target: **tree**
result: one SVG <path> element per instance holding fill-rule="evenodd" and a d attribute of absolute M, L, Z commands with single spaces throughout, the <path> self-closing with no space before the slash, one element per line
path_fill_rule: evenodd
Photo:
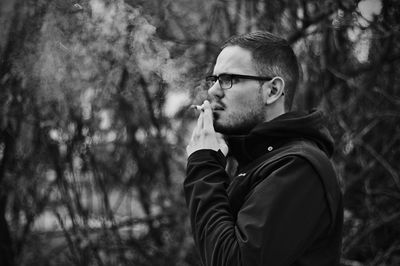
<path fill-rule="evenodd" d="M 0 35 L 0 265 L 200 265 L 194 249 L 181 187 L 185 174 L 185 144 L 196 115 L 187 109 L 191 102 L 199 103 L 207 96 L 201 77 L 208 72 L 223 40 L 231 35 L 256 30 L 268 30 L 284 36 L 291 42 L 300 61 L 303 74 L 295 107 L 307 109 L 317 107 L 326 111 L 336 143 L 335 164 L 342 179 L 345 198 L 345 225 L 342 265 L 397 265 L 400 260 L 400 250 L 398 221 L 400 214 L 399 152 L 399 94 L 398 85 L 399 45 L 398 36 L 400 6 L 395 0 L 361 1 L 342 0 L 336 1 L 299 0 L 295 1 L 258 0 L 178 1 L 101 0 L 81 1 L 12 0 L 0 2 L 0 20 L 4 26 Z"/>

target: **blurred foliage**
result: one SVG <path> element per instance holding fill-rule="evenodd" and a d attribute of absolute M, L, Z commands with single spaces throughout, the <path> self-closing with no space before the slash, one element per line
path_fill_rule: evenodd
<path fill-rule="evenodd" d="M 232 35 L 257 30 L 268 30 L 287 37 L 299 58 L 303 72 L 296 103 L 299 109 L 321 108 L 327 113 L 336 144 L 335 162 L 343 183 L 345 198 L 345 228 L 342 265 L 400 265 L 400 183 L 399 171 L 400 145 L 399 37 L 400 21 L 400 3 L 395 0 L 334 1 L 300 0 L 209 0 L 205 1 L 133 0 L 8 0 L 0 2 L 0 176 L 0 265 L 200 265 L 193 243 L 181 186 L 185 173 L 185 145 L 195 114 L 187 111 L 189 105 L 207 97 L 201 78 L 209 70 L 223 40 Z"/>

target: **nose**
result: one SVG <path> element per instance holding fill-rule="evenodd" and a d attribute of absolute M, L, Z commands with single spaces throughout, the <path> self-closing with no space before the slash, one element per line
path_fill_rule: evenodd
<path fill-rule="evenodd" d="M 223 98 L 224 94 L 224 90 L 221 87 L 218 81 L 217 80 L 208 90 L 208 95 L 209 95 L 211 99 L 216 98 L 220 99 Z"/>

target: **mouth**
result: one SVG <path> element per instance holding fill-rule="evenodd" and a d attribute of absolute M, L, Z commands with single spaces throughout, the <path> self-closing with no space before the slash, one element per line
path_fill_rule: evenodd
<path fill-rule="evenodd" d="M 223 110 L 225 109 L 221 103 L 212 103 L 211 107 L 213 111 L 218 111 Z"/>

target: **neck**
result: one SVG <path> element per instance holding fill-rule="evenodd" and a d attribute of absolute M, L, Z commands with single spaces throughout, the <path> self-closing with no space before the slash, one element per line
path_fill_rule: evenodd
<path fill-rule="evenodd" d="M 285 110 L 283 104 L 276 103 L 272 103 L 274 104 L 268 105 L 266 106 L 265 119 L 266 117 L 265 122 L 266 122 L 270 121 L 279 116 L 285 113 Z"/>

